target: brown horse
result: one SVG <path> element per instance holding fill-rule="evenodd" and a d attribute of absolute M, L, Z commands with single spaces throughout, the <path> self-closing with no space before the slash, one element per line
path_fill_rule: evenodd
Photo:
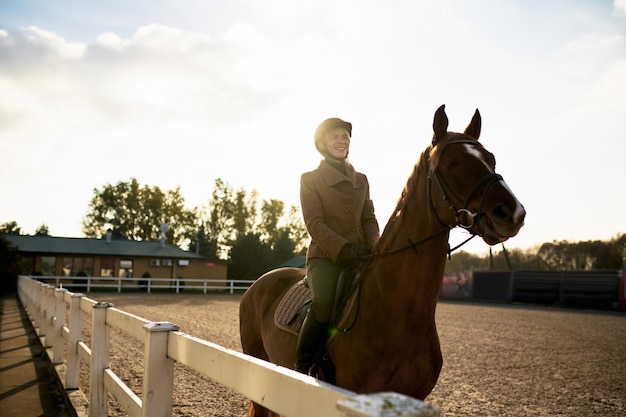
<path fill-rule="evenodd" d="M 472 235 L 480 235 L 487 244 L 496 244 L 516 235 L 524 223 L 525 210 L 499 175 L 495 173 L 495 157 L 478 142 L 481 128 L 481 117 L 477 109 L 464 133 L 447 132 L 448 119 L 443 105 L 434 113 L 434 138 L 417 162 L 379 241 L 360 276 L 360 290 L 356 293 L 358 309 L 353 308 L 347 327 L 333 336 L 327 344 L 328 352 L 336 368 L 336 385 L 358 393 L 399 392 L 423 400 L 435 386 L 442 366 L 442 358 L 435 320 L 435 311 L 442 283 L 449 246 L 449 231 L 456 226 L 466 228 Z M 254 283 L 243 296 L 240 305 L 240 335 L 244 353 L 290 368 L 295 363 L 296 336 L 278 328 L 274 322 L 274 314 L 279 302 L 292 285 L 304 277 L 305 269 L 285 268 L 268 272 Z M 249 415 L 259 417 L 273 414 L 259 404 L 252 404 Z"/>

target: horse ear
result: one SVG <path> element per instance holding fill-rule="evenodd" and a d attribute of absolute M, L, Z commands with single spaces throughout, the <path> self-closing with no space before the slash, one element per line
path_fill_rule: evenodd
<path fill-rule="evenodd" d="M 481 132 L 481 116 L 477 108 L 469 125 L 467 127 L 464 133 L 469 136 L 477 140 L 478 140 Z"/>
<path fill-rule="evenodd" d="M 445 112 L 445 103 L 436 110 L 434 117 L 433 127 L 434 131 L 434 135 L 432 143 L 434 146 L 447 132 L 448 124 L 448 120 L 447 116 Z"/>

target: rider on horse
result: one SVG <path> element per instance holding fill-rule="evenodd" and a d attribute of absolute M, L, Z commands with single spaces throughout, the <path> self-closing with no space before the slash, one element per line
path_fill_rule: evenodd
<path fill-rule="evenodd" d="M 314 139 L 316 148 L 324 158 L 316 169 L 301 176 L 300 198 L 304 220 L 308 231 L 312 239 L 307 252 L 307 278 L 312 294 L 312 304 L 302 326 L 298 341 L 295 368 L 299 372 L 307 374 L 312 366 L 319 346 L 327 339 L 328 326 L 338 280 L 342 270 L 353 265 L 354 260 L 369 254 L 381 235 L 369 192 L 369 184 L 366 176 L 356 171 L 347 159 L 352 131 L 352 124 L 335 117 L 323 121 L 315 131 Z"/>

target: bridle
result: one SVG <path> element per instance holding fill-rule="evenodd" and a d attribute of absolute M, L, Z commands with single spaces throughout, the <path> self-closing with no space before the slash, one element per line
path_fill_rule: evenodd
<path fill-rule="evenodd" d="M 493 184 L 502 180 L 502 176 L 495 173 L 490 173 L 482 177 L 464 199 L 452 190 L 442 178 L 436 169 L 431 166 L 429 170 L 429 174 L 427 178 L 427 183 L 430 207 L 439 222 L 450 229 L 457 227 L 466 229 L 470 229 L 481 215 L 486 195 Z M 444 223 L 439 216 L 433 200 L 432 189 L 433 178 L 438 185 L 441 191 L 443 200 L 447 203 L 449 208 L 455 217 L 455 222 L 451 225 Z M 482 197 L 478 212 L 472 212 L 467 208 L 469 204 L 482 189 Z M 446 146 L 453 144 L 461 144 L 465 143 L 472 144 L 476 144 L 476 141 L 472 139 L 458 139 L 449 142 Z M 457 209 L 453 202 L 448 198 L 448 195 L 454 196 L 454 198 L 462 202 L 462 208 Z M 460 219 L 465 216 L 465 223 Z"/>
<path fill-rule="evenodd" d="M 444 227 L 436 233 L 418 241 L 414 242 L 409 239 L 409 244 L 400 248 L 388 251 L 374 253 L 370 255 L 359 257 L 360 260 L 368 261 L 376 257 L 399 253 L 409 249 L 415 251 L 418 246 L 439 236 L 448 232 L 456 227 L 460 227 L 470 232 L 471 236 L 461 243 L 453 248 L 449 247 L 447 253 L 449 259 L 452 252 L 460 248 L 476 236 L 476 233 L 471 232 L 470 230 L 479 219 L 481 215 L 485 199 L 488 191 L 495 183 L 502 180 L 502 176 L 495 173 L 489 173 L 482 177 L 474 186 L 465 198 L 452 190 L 441 176 L 436 167 L 434 168 L 430 165 L 427 181 L 427 190 L 430 207 L 436 218 Z M 447 204 L 455 219 L 455 223 L 449 224 L 442 221 L 437 211 L 433 196 L 432 187 L 433 180 L 438 185 L 441 192 L 443 201 Z M 482 197 L 478 212 L 473 212 L 467 208 L 469 204 L 475 197 L 482 190 Z M 446 145 L 455 144 L 477 144 L 476 140 L 472 139 L 458 139 L 449 141 Z M 450 196 L 462 203 L 462 207 L 458 209 L 449 197 Z"/>

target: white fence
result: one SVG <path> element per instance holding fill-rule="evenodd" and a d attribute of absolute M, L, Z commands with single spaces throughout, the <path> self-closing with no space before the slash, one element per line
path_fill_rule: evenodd
<path fill-rule="evenodd" d="M 178 331 L 177 326 L 167 322 L 152 322 L 115 308 L 110 304 L 96 301 L 79 294 L 22 276 L 19 280 L 19 296 L 35 327 L 54 365 L 65 363 L 65 376 L 62 382 L 66 390 L 78 390 L 81 361 L 87 364 L 90 379 L 88 405 L 88 417 L 107 417 L 107 394 L 111 394 L 130 417 L 163 417 L 172 415 L 173 368 L 176 361 L 268 408 L 286 417 L 352 417 L 361 416 L 429 417 L 440 415 L 437 408 L 415 399 L 396 393 L 383 393 L 368 395 L 359 395 L 272 364 L 194 337 Z M 142 397 L 134 393 L 109 367 L 110 328 L 120 329 L 123 333 L 144 343 L 144 367 Z M 82 341 L 82 317 L 84 313 L 92 316 L 91 347 Z M 69 321 L 65 314 L 69 304 Z"/>
<path fill-rule="evenodd" d="M 244 291 L 255 281 L 251 280 L 228 280 L 166 278 L 137 278 L 115 277 L 88 277 L 66 276 L 28 276 L 31 278 L 52 285 L 57 288 L 64 287 L 70 289 L 78 289 L 90 292 L 94 290 L 113 289 L 119 293 L 124 289 L 140 289 L 150 293 L 155 289 L 168 289 L 173 290 L 177 293 L 184 289 L 197 290 L 202 290 L 205 295 L 209 291 L 229 291 L 231 295 L 236 291 Z"/>

